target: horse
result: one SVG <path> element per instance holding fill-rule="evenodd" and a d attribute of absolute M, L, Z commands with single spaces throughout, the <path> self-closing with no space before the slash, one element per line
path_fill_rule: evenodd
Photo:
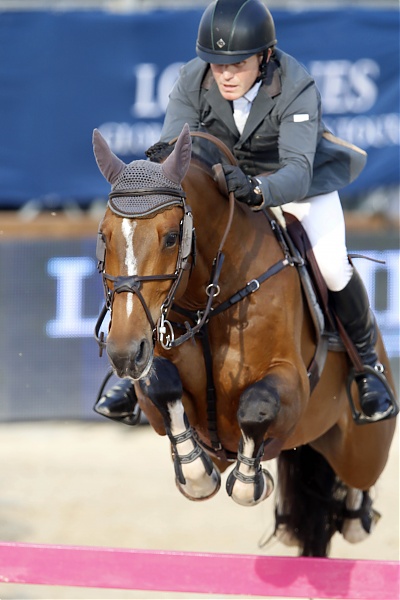
<path fill-rule="evenodd" d="M 226 492 L 237 504 L 250 507 L 269 498 L 276 484 L 265 462 L 277 458 L 275 532 L 284 543 L 297 545 L 302 556 L 328 556 L 332 536 L 337 530 L 350 542 L 361 541 L 371 532 L 380 515 L 373 509 L 370 492 L 386 465 L 397 419 L 369 423 L 359 414 L 356 384 L 348 379 L 351 362 L 344 346 L 335 344 L 317 324 L 312 304 L 318 305 L 318 299 L 308 300 L 298 272 L 305 268 L 302 256 L 290 245 L 281 213 L 257 213 L 228 195 L 215 175 L 219 171 L 191 149 L 194 135 L 186 124 L 167 156 L 157 160 L 136 160 L 127 165 L 115 155 L 97 129 L 93 134 L 94 153 L 100 171 L 112 187 L 106 211 L 99 227 L 97 255 L 105 289 L 106 304 L 95 331 L 117 377 L 133 382 L 135 400 L 156 433 L 169 437 L 177 488 L 187 498 L 196 502 L 214 497 L 221 487 L 221 473 L 233 466 L 226 479 Z M 377 330 L 376 349 L 393 390 L 393 379 L 381 335 Z M 110 319 L 106 339 L 99 333 L 103 317 L 110 310 Z M 235 163 L 231 153 L 213 138 L 226 160 Z"/>

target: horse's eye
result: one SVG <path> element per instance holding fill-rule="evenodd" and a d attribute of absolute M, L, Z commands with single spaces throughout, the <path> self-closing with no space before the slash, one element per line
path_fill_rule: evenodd
<path fill-rule="evenodd" d="M 176 232 L 169 232 L 165 237 L 165 247 L 167 248 L 171 248 L 175 246 L 177 242 L 178 238 L 178 233 Z"/>

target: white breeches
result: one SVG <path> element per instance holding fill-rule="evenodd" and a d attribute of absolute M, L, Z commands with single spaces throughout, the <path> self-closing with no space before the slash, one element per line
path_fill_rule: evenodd
<path fill-rule="evenodd" d="M 304 201 L 288 203 L 282 207 L 284 211 L 293 214 L 302 224 L 308 236 L 321 272 L 329 290 L 334 291 L 340 291 L 348 284 L 353 272 L 353 268 L 348 260 L 345 235 L 345 225 L 343 212 L 338 192 L 329 193 L 308 198 Z"/>

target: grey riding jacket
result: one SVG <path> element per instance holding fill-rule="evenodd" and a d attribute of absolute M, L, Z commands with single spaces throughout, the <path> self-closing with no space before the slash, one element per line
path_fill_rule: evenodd
<path fill-rule="evenodd" d="M 189 124 L 191 131 L 206 131 L 223 141 L 233 153 L 245 175 L 256 176 L 260 181 L 266 206 L 279 206 L 287 203 L 338 190 L 352 182 L 364 168 L 367 156 L 364 151 L 334 136 L 326 128 L 321 117 L 321 98 L 314 80 L 301 64 L 289 55 L 277 49 L 268 65 L 267 75 L 253 103 L 242 134 L 237 129 L 233 116 L 232 103 L 222 97 L 208 64 L 196 57 L 181 68 L 180 76 L 171 92 L 160 140 L 167 142 L 179 135 L 185 122 Z M 268 177 L 262 174 L 272 172 Z"/>

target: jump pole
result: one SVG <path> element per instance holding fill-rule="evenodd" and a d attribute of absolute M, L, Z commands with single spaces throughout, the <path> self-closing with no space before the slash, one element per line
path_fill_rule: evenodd
<path fill-rule="evenodd" d="M 395 561 L 383 561 L 313 558 L 300 557 L 296 558 L 250 555 L 141 550 L 97 547 L 44 545 L 21 543 L 0 543 L 0 583 L 37 584 L 43 585 L 193 593 L 274 597 L 355 599 L 370 600 L 399 600 L 400 563 Z"/>

